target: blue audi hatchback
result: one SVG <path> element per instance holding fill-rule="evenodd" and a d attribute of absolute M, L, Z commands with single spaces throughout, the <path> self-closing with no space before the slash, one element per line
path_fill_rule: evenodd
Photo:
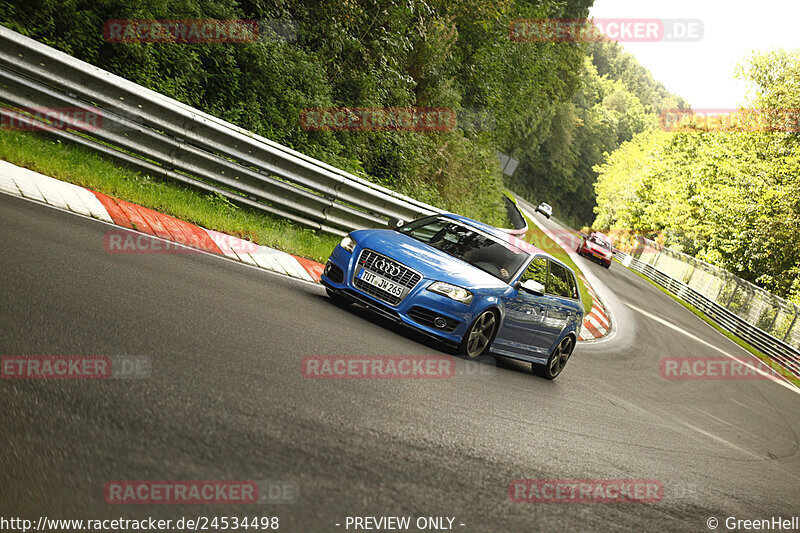
<path fill-rule="evenodd" d="M 461 216 L 442 213 L 404 224 L 394 218 L 391 229 L 356 230 L 345 237 L 330 256 L 321 279 L 332 299 L 358 303 L 384 316 L 443 341 L 469 357 L 490 353 L 530 362 L 535 373 L 551 380 L 562 371 L 574 349 L 583 318 L 583 308 L 575 274 L 568 266 L 546 253 L 496 228 Z"/>

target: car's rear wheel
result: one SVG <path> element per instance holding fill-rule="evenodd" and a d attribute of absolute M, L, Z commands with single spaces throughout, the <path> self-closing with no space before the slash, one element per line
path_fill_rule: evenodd
<path fill-rule="evenodd" d="M 551 380 L 558 376 L 565 366 L 574 348 L 574 342 L 570 336 L 566 336 L 559 344 L 553 352 L 545 365 L 536 364 L 532 364 L 532 370 L 538 376 Z"/>
<path fill-rule="evenodd" d="M 498 327 L 498 319 L 495 313 L 491 310 L 487 310 L 477 317 L 465 334 L 459 347 L 459 352 L 472 358 L 478 357 L 487 351 L 493 339 Z"/>

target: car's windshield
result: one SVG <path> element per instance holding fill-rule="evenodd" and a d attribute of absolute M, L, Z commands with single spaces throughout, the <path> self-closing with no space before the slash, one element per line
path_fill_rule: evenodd
<path fill-rule="evenodd" d="M 529 257 L 528 253 L 496 238 L 446 217 L 432 216 L 412 222 L 398 230 L 404 233 L 450 255 L 468 263 L 498 278 L 507 283 L 523 265 Z"/>
<path fill-rule="evenodd" d="M 601 238 L 594 236 L 589 238 L 589 240 L 603 248 L 607 249 L 611 249 L 611 247 L 609 243 Z"/>

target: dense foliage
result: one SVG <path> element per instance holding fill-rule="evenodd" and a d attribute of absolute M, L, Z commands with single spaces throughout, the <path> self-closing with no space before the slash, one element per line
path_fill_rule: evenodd
<path fill-rule="evenodd" d="M 685 109 L 689 107 L 683 99 L 668 92 L 661 83 L 654 81 L 650 73 L 616 43 L 603 42 L 587 45 L 587 55 L 580 67 L 580 79 L 572 98 L 556 107 L 552 118 L 539 137 L 530 141 L 538 144 L 538 149 L 532 149 L 530 144 L 520 143 L 514 152 L 521 158 L 520 168 L 511 181 L 513 188 L 527 194 L 534 201 L 547 200 L 555 209 L 556 216 L 576 226 L 590 223 L 594 216 L 595 198 L 594 184 L 597 178 L 595 166 L 603 162 L 606 155 L 613 152 L 636 134 L 659 127 L 662 114 L 668 110 Z"/>
<path fill-rule="evenodd" d="M 630 136 L 655 124 L 655 115 L 671 96 L 631 57 L 614 44 L 516 42 L 509 38 L 509 22 L 517 18 L 586 18 L 592 0 L 410 0 L 390 3 L 379 0 L 320 0 L 302 3 L 292 0 L 173 0 L 165 1 L 20 0 L 0 3 L 0 23 L 110 71 L 272 139 L 430 203 L 492 222 L 503 221 L 502 178 L 495 152 L 508 153 L 521 162 L 509 184 L 536 201 L 547 199 L 562 217 L 575 222 L 589 222 L 594 204 L 594 166 Z M 429 107 L 454 109 L 459 119 L 457 130 L 447 133 L 307 131 L 300 126 L 303 109 L 324 107 Z M 102 32 L 105 21 L 128 19 L 257 19 L 263 34 L 256 42 L 233 44 L 108 43 Z"/>
<path fill-rule="evenodd" d="M 739 76 L 753 83 L 756 90 L 742 121 L 716 124 L 690 119 L 676 132 L 650 131 L 637 135 L 608 158 L 608 162 L 598 168 L 600 175 L 597 185 L 597 227 L 662 232 L 666 244 L 711 262 L 771 291 L 800 303 L 800 251 L 796 245 L 800 236 L 800 141 L 798 123 L 800 104 L 800 52 L 776 51 L 752 55 L 741 67 Z M 786 116 L 793 118 L 794 124 L 786 127 Z M 783 114 L 765 112 L 768 110 L 786 110 Z"/>

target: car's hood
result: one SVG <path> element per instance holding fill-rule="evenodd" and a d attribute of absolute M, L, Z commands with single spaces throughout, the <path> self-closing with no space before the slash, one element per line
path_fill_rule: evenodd
<path fill-rule="evenodd" d="M 368 248 L 374 250 L 400 262 L 409 267 L 418 271 L 426 278 L 443 281 L 464 287 L 495 287 L 508 288 L 507 284 L 480 269 L 447 254 L 427 244 L 394 230 L 358 230 L 351 234 L 361 248 Z"/>

